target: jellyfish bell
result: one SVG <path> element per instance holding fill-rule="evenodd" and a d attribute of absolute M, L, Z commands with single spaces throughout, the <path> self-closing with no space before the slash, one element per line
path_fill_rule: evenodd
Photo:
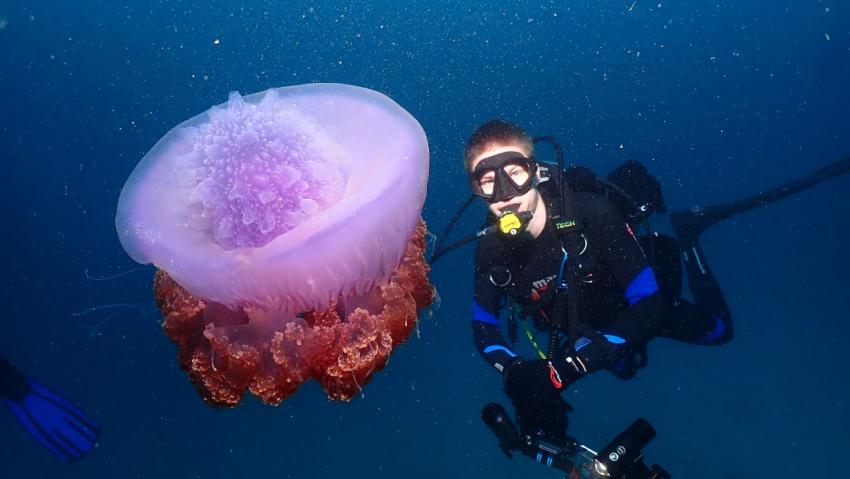
<path fill-rule="evenodd" d="M 161 139 L 136 167 L 120 196 L 116 223 L 122 245 L 134 260 L 159 266 L 193 294 L 227 305 L 248 304 L 299 310 L 325 306 L 332 297 L 354 291 L 361 292 L 387 275 L 398 263 L 420 215 L 425 196 L 428 171 L 428 148 L 425 134 L 414 118 L 389 98 L 372 90 L 339 84 L 314 84 L 268 90 L 244 97 L 232 93 L 229 101 L 182 123 Z"/>
<path fill-rule="evenodd" d="M 167 334 L 179 345 L 181 362 L 206 400 L 218 404 L 236 404 L 246 388 L 270 403 L 277 403 L 309 378 L 319 379 L 332 398 L 349 399 L 370 376 L 385 363 L 392 349 L 409 335 L 418 311 L 434 299 L 422 254 L 424 229 L 420 216 L 427 189 L 428 144 L 419 122 L 391 99 L 372 90 L 342 84 L 313 84 L 273 89 L 243 97 L 233 92 L 228 101 L 178 125 L 159 141 L 134 169 L 119 197 L 116 225 L 122 246 L 134 260 L 159 267 L 154 285 Z"/>

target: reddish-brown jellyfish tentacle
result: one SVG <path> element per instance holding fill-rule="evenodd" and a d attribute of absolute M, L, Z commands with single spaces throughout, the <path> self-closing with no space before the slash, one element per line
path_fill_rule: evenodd
<path fill-rule="evenodd" d="M 194 297 L 162 271 L 156 273 L 154 286 L 157 303 L 164 317 L 163 330 L 177 344 L 180 364 L 187 371 L 192 382 L 206 401 L 216 406 L 235 406 L 247 390 L 267 403 L 276 405 L 297 391 L 298 387 L 309 379 L 318 379 L 330 398 L 347 401 L 359 393 L 375 372 L 383 368 L 394 349 L 409 337 L 416 326 L 418 311 L 430 305 L 436 295 L 427 278 L 429 267 L 424 259 L 426 225 L 420 221 L 410 240 L 402 260 L 386 282 L 361 295 L 336 299 L 326 309 L 305 312 L 297 316 L 278 315 L 256 327 L 249 318 L 250 312 L 242 308 L 232 309 Z"/>

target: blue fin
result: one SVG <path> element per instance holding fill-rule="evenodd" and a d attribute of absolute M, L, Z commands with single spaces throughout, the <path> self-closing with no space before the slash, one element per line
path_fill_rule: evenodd
<path fill-rule="evenodd" d="M 81 458 L 95 447 L 100 428 L 97 424 L 78 408 L 67 400 L 32 379 L 26 379 L 29 389 L 19 398 L 3 398 L 24 428 L 38 441 L 61 459 L 69 463 Z"/>

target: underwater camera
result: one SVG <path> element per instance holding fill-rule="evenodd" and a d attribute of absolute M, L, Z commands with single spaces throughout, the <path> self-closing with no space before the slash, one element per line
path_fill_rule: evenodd
<path fill-rule="evenodd" d="M 490 403 L 482 410 L 482 420 L 498 439 L 500 448 L 507 457 L 512 457 L 511 451 L 518 451 L 542 464 L 566 472 L 569 479 L 671 479 L 670 474 L 660 466 L 654 464 L 650 467 L 644 463 L 642 450 L 656 435 L 654 428 L 646 420 L 639 418 L 619 434 L 598 453 L 572 438 L 567 438 L 564 444 L 558 445 L 527 435 L 520 434 L 503 406 L 497 403 Z"/>

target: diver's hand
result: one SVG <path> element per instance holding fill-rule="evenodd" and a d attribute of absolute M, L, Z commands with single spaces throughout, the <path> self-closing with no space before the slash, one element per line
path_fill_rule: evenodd
<path fill-rule="evenodd" d="M 532 391 L 536 394 L 557 394 L 566 387 L 557 369 L 550 361 L 542 359 L 525 360 L 519 359 L 509 364 L 504 373 L 504 383 L 505 391 L 509 397 L 524 395 Z"/>
<path fill-rule="evenodd" d="M 542 436 L 551 441 L 561 441 L 566 438 L 567 420 L 566 414 L 571 408 L 559 395 L 566 386 L 555 368 L 549 361 L 540 359 L 524 360 L 519 359 L 510 364 L 505 370 L 504 383 L 505 391 L 515 407 L 517 418 L 522 434 L 529 435 Z"/>
<path fill-rule="evenodd" d="M 565 383 L 570 383 L 587 374 L 603 369 L 607 369 L 621 379 L 629 379 L 635 375 L 638 370 L 646 365 L 646 344 L 636 345 L 625 339 L 611 335 L 603 335 L 609 342 L 602 345 L 583 337 L 579 338 L 575 343 L 576 347 L 566 345 L 558 351 L 552 361 Z M 620 341 L 614 342 L 609 338 L 616 338 Z"/>

